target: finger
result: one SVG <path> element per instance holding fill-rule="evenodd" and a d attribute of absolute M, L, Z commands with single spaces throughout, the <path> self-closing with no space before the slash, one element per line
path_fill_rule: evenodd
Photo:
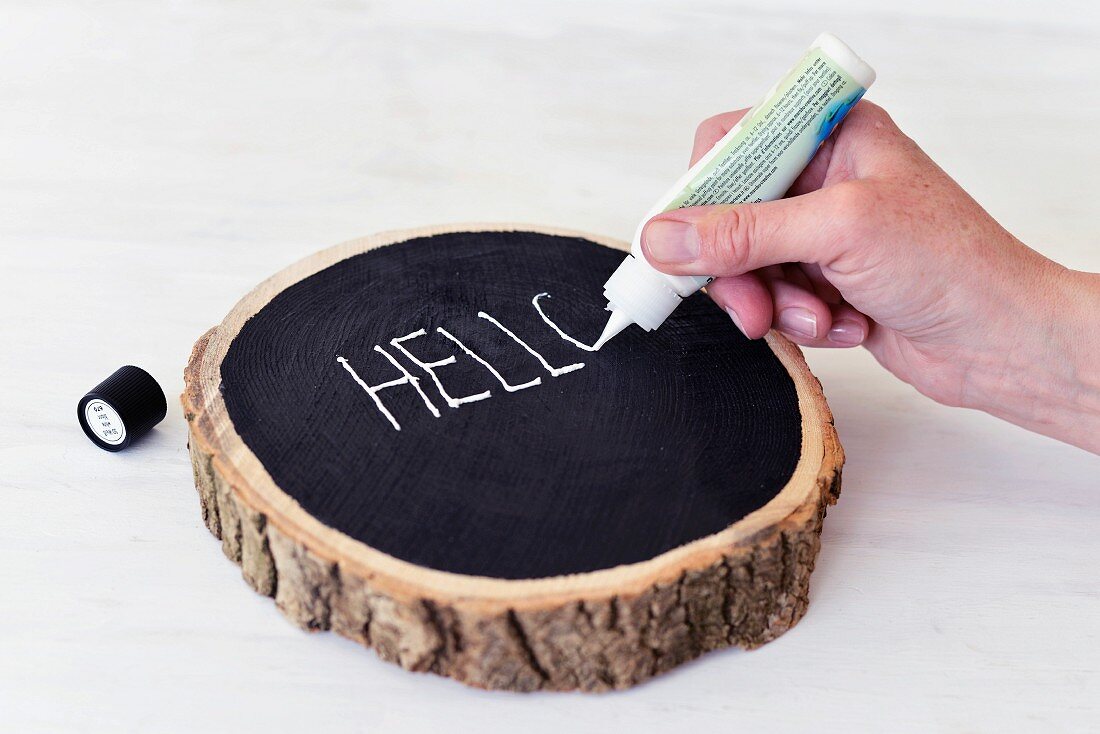
<path fill-rule="evenodd" d="M 828 305 L 813 292 L 785 280 L 779 279 L 767 282 L 772 294 L 774 311 L 772 326 L 792 339 L 803 340 L 807 343 L 813 343 L 828 334 L 832 324 L 832 313 Z"/>
<path fill-rule="evenodd" d="M 770 330 L 773 318 L 772 295 L 757 273 L 748 273 L 741 275 L 717 279 L 707 286 L 707 292 L 714 301 L 727 312 L 738 328 L 750 339 L 757 339 L 762 337 Z"/>
<path fill-rule="evenodd" d="M 851 347 L 858 346 L 864 343 L 870 333 L 870 320 L 863 314 L 847 303 L 843 303 L 831 306 L 832 316 L 832 323 L 829 331 L 826 336 L 827 346 L 840 347 Z"/>
<path fill-rule="evenodd" d="M 860 238 L 852 236 L 852 229 L 871 218 L 871 212 L 862 213 L 867 208 L 861 182 L 846 182 L 801 196 L 761 203 L 694 207 L 673 210 L 653 217 L 645 226 L 642 236 L 642 251 L 653 266 L 665 273 L 703 275 L 737 275 L 771 265 L 789 262 L 812 262 L 827 265 L 858 244 Z"/>
<path fill-rule="evenodd" d="M 796 179 L 787 192 L 786 196 L 797 196 L 820 189 L 824 185 L 832 160 L 835 142 L 835 134 L 823 141 L 818 150 L 808 165 Z"/>
<path fill-rule="evenodd" d="M 814 263 L 797 263 L 810 282 L 813 290 L 820 297 L 828 304 L 839 304 L 842 300 L 842 295 L 838 289 L 825 277 L 819 264 Z"/>
<path fill-rule="evenodd" d="M 750 109 L 745 108 L 740 110 L 724 113 L 705 119 L 696 129 L 690 165 L 693 165 L 738 123 Z"/>
<path fill-rule="evenodd" d="M 816 338 L 811 338 L 783 329 L 779 330 L 789 339 L 802 346 L 821 348 L 850 348 L 866 343 L 871 330 L 872 324 L 868 318 L 848 304 L 831 305 L 831 324 L 829 330 Z"/>

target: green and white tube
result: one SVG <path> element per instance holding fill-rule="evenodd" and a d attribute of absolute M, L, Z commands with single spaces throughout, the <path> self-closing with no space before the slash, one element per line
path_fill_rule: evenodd
<path fill-rule="evenodd" d="M 780 199 L 807 166 L 822 143 L 874 82 L 875 71 L 836 36 L 823 32 L 789 73 L 689 170 L 676 183 L 645 216 L 634 237 L 630 254 L 605 284 L 604 296 L 612 314 L 601 336 L 593 347 L 598 348 L 633 322 L 650 332 L 664 322 L 681 301 L 712 281 L 712 277 L 667 275 L 650 266 L 641 250 L 642 228 L 652 216 L 675 209 L 703 205 L 759 202 Z"/>

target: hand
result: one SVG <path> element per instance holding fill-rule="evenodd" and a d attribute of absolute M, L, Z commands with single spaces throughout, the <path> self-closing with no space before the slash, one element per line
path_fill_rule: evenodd
<path fill-rule="evenodd" d="M 800 345 L 819 347 L 865 346 L 892 373 L 941 403 L 981 409 L 1030 428 L 1100 453 L 1100 331 L 1094 326 L 1100 307 L 1100 275 L 1070 271 L 1025 246 L 1002 227 L 895 125 L 884 110 L 864 100 L 857 105 L 791 188 L 787 198 L 775 202 L 685 208 L 653 217 L 643 231 L 643 249 L 651 265 L 667 273 L 718 276 L 706 290 L 749 338 L 760 338 L 773 327 Z M 708 118 L 697 130 L 693 155 L 695 162 L 745 114 L 744 110 Z"/>

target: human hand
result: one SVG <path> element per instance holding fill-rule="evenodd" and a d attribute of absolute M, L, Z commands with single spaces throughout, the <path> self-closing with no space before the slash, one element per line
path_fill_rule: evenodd
<path fill-rule="evenodd" d="M 717 276 L 706 290 L 749 338 L 760 338 L 773 327 L 800 345 L 822 347 L 864 346 L 892 373 L 941 403 L 981 409 L 1022 425 L 1100 453 L 1100 344 L 1091 322 L 1100 302 L 1100 276 L 1070 271 L 1025 246 L 1002 227 L 895 125 L 884 110 L 863 100 L 851 112 L 781 201 L 677 209 L 652 218 L 643 231 L 643 251 L 653 266 L 667 273 Z M 742 110 L 709 118 L 696 131 L 693 164 L 747 112 Z M 1094 430 L 1082 430 L 1086 418 Z"/>

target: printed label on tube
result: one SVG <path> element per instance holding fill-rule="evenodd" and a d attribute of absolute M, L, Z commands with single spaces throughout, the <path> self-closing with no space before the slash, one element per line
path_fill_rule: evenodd
<path fill-rule="evenodd" d="M 756 110 L 750 111 L 745 124 L 737 135 L 723 145 L 724 150 L 701 169 L 678 197 L 669 203 L 664 211 L 693 206 L 767 201 L 782 197 L 792 181 L 790 176 L 779 175 L 780 159 L 786 155 L 807 163 L 836 125 L 866 91 L 845 72 L 832 64 L 820 49 L 814 49 L 779 86 L 774 95 Z"/>

